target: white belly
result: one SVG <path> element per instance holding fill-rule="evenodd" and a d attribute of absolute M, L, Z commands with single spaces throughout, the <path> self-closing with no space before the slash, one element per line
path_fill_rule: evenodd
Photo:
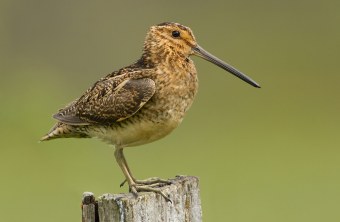
<path fill-rule="evenodd" d="M 170 120 L 165 123 L 156 123 L 148 121 L 143 121 L 136 123 L 127 125 L 123 127 L 109 127 L 103 128 L 99 131 L 93 132 L 91 136 L 96 137 L 116 146 L 127 147 L 140 145 L 152 142 L 156 140 L 160 139 L 164 137 L 173 131 L 181 122 Z"/>

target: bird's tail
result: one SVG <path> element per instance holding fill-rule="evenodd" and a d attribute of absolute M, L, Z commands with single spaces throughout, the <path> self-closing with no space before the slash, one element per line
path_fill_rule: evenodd
<path fill-rule="evenodd" d="M 41 141 L 45 141 L 53 139 L 62 138 L 71 138 L 69 137 L 78 138 L 84 138 L 89 137 L 88 135 L 83 132 L 80 132 L 77 126 L 68 125 L 61 122 L 57 122 L 48 133 L 39 140 Z"/>

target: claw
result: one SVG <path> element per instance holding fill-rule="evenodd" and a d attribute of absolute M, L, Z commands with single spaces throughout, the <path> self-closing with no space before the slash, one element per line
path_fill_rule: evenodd
<path fill-rule="evenodd" d="M 126 178 L 120 185 L 120 187 L 123 187 L 124 185 L 127 181 Z"/>

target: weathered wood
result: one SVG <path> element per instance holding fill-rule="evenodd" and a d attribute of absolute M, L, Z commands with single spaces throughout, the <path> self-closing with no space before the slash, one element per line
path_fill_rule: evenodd
<path fill-rule="evenodd" d="M 137 198 L 131 194 L 105 194 L 99 197 L 96 202 L 92 193 L 87 192 L 83 194 L 82 211 L 83 222 L 168 222 L 201 222 L 202 220 L 201 204 L 199 190 L 199 181 L 197 177 L 187 176 L 177 176 L 176 178 L 171 180 L 172 184 L 161 188 L 164 193 L 169 196 L 172 202 L 168 202 L 161 195 L 151 192 L 140 192 Z"/>
<path fill-rule="evenodd" d="M 94 197 L 93 193 L 89 192 L 85 192 L 84 194 L 83 192 L 82 207 L 82 222 L 96 222 L 100 221 L 98 219 L 97 204 Z"/>

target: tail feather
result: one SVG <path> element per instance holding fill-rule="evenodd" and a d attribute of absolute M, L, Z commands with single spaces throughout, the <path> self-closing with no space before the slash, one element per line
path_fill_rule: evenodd
<path fill-rule="evenodd" d="M 78 138 L 84 138 L 89 137 L 88 135 L 83 132 L 80 132 L 79 127 L 65 124 L 61 122 L 57 122 L 48 133 L 39 140 L 42 141 L 47 141 L 52 139 L 63 138 L 71 138 L 69 137 Z"/>

